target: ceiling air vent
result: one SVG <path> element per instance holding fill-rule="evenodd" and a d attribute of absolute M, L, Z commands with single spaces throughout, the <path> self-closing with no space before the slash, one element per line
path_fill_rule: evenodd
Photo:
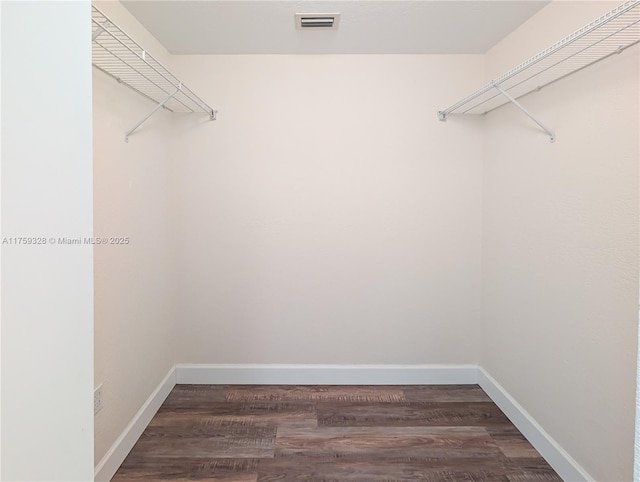
<path fill-rule="evenodd" d="M 340 18 L 340 13 L 334 13 L 330 14 L 326 13 L 305 13 L 303 14 L 295 14 L 296 29 L 301 30 L 311 29 L 320 30 L 336 30 L 338 26 Z"/>

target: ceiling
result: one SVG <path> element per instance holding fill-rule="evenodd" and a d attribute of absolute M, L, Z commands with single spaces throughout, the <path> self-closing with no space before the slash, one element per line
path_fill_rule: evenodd
<path fill-rule="evenodd" d="M 413 0 L 314 0 L 292 1 L 268 0 L 122 0 L 123 5 L 173 54 L 480 54 L 484 53 L 549 2 L 538 0 L 459 1 Z M 338 30 L 295 30 L 294 13 L 341 13 L 341 18 Z"/>

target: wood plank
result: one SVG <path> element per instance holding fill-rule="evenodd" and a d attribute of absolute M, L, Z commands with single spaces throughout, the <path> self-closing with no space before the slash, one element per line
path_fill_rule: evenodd
<path fill-rule="evenodd" d="M 162 407 L 151 422 L 150 427 L 159 424 L 189 424 L 192 419 L 211 425 L 226 426 L 242 425 L 265 426 L 317 426 L 316 408 L 314 404 L 305 402 L 292 403 L 288 402 L 272 402 L 254 403 L 232 402 L 213 402 L 206 404 L 200 404 L 198 408 L 184 409 L 177 407 Z"/>
<path fill-rule="evenodd" d="M 166 438 L 195 437 L 199 436 L 206 437 L 212 437 L 231 436 L 237 438 L 243 438 L 248 440 L 259 439 L 275 439 L 277 428 L 274 426 L 258 426 L 251 424 L 242 423 L 222 425 L 218 423 L 216 417 L 202 417 L 185 414 L 170 414 L 166 416 L 162 414 L 153 418 L 144 433 L 148 437 L 162 437 Z"/>
<path fill-rule="evenodd" d="M 257 474 L 251 475 L 230 474 L 228 475 L 218 475 L 210 477 L 184 478 L 165 478 L 161 475 L 158 477 L 145 477 L 147 476 L 140 477 L 126 478 L 121 476 L 111 479 L 114 482 L 140 482 L 141 480 L 148 481 L 160 481 L 169 480 L 172 482 L 192 482 L 196 480 L 198 481 L 211 482 L 257 482 Z"/>
<path fill-rule="evenodd" d="M 175 386 L 163 404 L 164 409 L 178 408 L 183 410 L 196 409 L 205 406 L 209 403 L 218 401 L 221 402 L 225 401 L 228 388 L 226 385 L 190 385 L 183 384 Z"/>
<path fill-rule="evenodd" d="M 412 385 L 410 386 L 401 386 L 402 390 L 407 401 L 424 402 L 489 402 L 493 403 L 489 396 L 477 385 Z"/>
<path fill-rule="evenodd" d="M 242 482 L 257 482 L 258 459 L 218 459 L 187 457 L 182 458 L 170 457 L 160 457 L 150 458 L 143 456 L 136 456 L 135 454 L 128 457 L 118 471 L 112 482 L 163 480 L 170 480 L 174 482 L 190 480 L 207 481 Z"/>
<path fill-rule="evenodd" d="M 510 428 L 506 427 L 499 429 L 492 427 L 488 429 L 490 435 L 505 456 L 512 458 L 539 458 L 540 454 L 520 432 L 514 427 Z"/>
<path fill-rule="evenodd" d="M 276 428 L 243 426 L 239 427 L 219 427 L 194 424 L 190 427 L 176 427 L 172 429 L 165 427 L 150 427 L 146 429 L 132 450 L 132 454 L 137 456 L 154 457 L 197 457 L 220 458 L 250 458 L 271 457 L 274 453 Z"/>
<path fill-rule="evenodd" d="M 197 407 L 192 407 L 188 408 L 163 406 L 159 409 L 158 414 L 176 413 L 183 413 L 201 416 L 225 416 L 229 415 L 244 416 L 272 416 L 282 414 L 300 413 L 315 414 L 315 404 L 311 402 L 301 401 L 290 402 L 270 401 L 248 402 L 235 402 L 216 402 L 202 403 Z"/>
<path fill-rule="evenodd" d="M 408 457 L 474 457 L 480 455 L 500 456 L 501 452 L 484 428 L 478 427 L 318 427 L 317 429 L 279 428 L 276 439 L 276 457 L 295 454 L 311 456 L 364 455 L 387 457 L 401 456 Z"/>
<path fill-rule="evenodd" d="M 301 400 L 310 401 L 330 400 L 335 401 L 391 402 L 405 401 L 404 393 L 401 388 L 393 386 L 389 387 L 378 386 L 279 386 L 235 386 L 230 388 L 227 393 L 227 401 L 253 402 L 258 401 L 297 401 Z"/>
<path fill-rule="evenodd" d="M 328 403 L 320 402 L 317 409 L 318 421 L 319 426 L 470 426 L 493 427 L 507 427 L 512 425 L 508 419 L 493 402 L 448 402 L 440 403 L 406 402 L 390 404 L 372 403 Z"/>
<path fill-rule="evenodd" d="M 509 458 L 509 461 L 514 470 L 508 477 L 510 482 L 533 482 L 548 481 L 561 482 L 562 480 L 546 461 L 541 457 L 534 458 L 530 457 L 524 458 Z"/>
<path fill-rule="evenodd" d="M 447 481 L 508 481 L 508 476 L 516 473 L 506 458 L 496 457 L 457 458 L 453 460 L 448 458 L 380 457 L 347 456 L 333 457 L 310 457 L 289 456 L 259 461 L 258 482 L 268 482 L 281 480 L 300 481 L 317 480 L 356 481 L 432 481 L 436 482 Z"/>

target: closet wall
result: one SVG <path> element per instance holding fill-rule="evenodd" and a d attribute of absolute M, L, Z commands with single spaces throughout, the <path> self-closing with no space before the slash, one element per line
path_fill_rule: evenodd
<path fill-rule="evenodd" d="M 174 364 L 175 297 L 174 270 L 174 204 L 172 194 L 172 173 L 176 160 L 171 156 L 168 138 L 175 135 L 171 128 L 171 114 L 165 111 L 157 113 L 131 136 L 129 143 L 124 143 L 124 133 L 150 112 L 154 104 L 93 68 L 94 160 L 94 232 L 99 237 L 128 237 L 128 245 L 97 245 L 94 251 L 95 275 L 95 384 L 103 384 L 104 409 L 95 416 L 95 464 L 99 463 L 104 455 Z M 95 5 L 130 34 L 154 56 L 166 65 L 171 62 L 170 56 L 138 23 L 119 2 L 100 2 Z"/>
<path fill-rule="evenodd" d="M 522 103 L 558 133 L 555 145 L 513 106 L 506 106 L 486 116 L 483 213 L 483 354 L 480 364 L 597 480 L 632 480 L 638 296 L 638 167 L 640 136 L 639 115 L 639 51 L 637 46 L 522 99 Z M 488 75 L 501 72 L 617 5 L 610 2 L 553 2 L 486 55 Z"/>
<path fill-rule="evenodd" d="M 177 129 L 177 182 L 179 307 L 178 358 L 181 362 L 209 363 L 366 364 L 476 363 L 479 355 L 480 262 L 482 134 L 477 121 L 466 120 L 453 127 L 437 121 L 437 104 L 477 85 L 482 79 L 482 56 L 316 56 L 176 56 L 173 63 L 188 85 L 221 111 L 215 124 L 186 120 Z"/>

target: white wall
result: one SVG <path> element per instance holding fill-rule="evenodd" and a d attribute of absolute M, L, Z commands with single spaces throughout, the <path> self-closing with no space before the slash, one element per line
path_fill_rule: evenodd
<path fill-rule="evenodd" d="M 92 236 L 91 91 L 90 51 L 89 2 L 2 2 L 2 237 L 45 237 L 48 244 L 34 246 L 2 244 L 2 265 L 2 480 L 87 481 L 93 477 L 92 361 L 93 357 L 93 251 L 91 246 L 63 246 L 48 242 L 50 237 Z"/>
<path fill-rule="evenodd" d="M 640 479 L 640 351 L 639 349 L 637 358 L 636 381 L 636 408 L 635 433 L 634 456 L 634 480 Z M 638 94 L 640 98 L 640 82 L 638 88 Z M 637 161 L 640 165 L 640 156 Z M 640 329 L 638 335 L 640 339 Z M 640 176 L 638 181 L 640 184 Z M 638 141 L 640 144 L 640 137 Z M 639 321 L 640 319 L 640 313 L 639 315 Z M 639 190 L 640 192 L 640 185 Z M 640 215 L 640 208 L 639 213 Z M 640 347 L 640 340 L 639 345 Z"/>
<path fill-rule="evenodd" d="M 638 51 L 638 46 L 522 99 L 523 103 L 558 133 L 555 145 L 513 106 L 502 107 L 487 116 L 483 209 L 483 317 L 484 349 L 481 363 L 569 454 L 597 480 L 632 480 L 633 440 L 638 291 L 638 158 L 639 154 Z M 524 50 L 533 42 L 551 44 L 559 37 L 545 38 L 545 32 L 554 30 L 564 20 L 567 26 L 561 36 L 612 7 L 584 2 L 554 2 L 487 55 L 488 71 L 520 47 Z"/>
<path fill-rule="evenodd" d="M 95 385 L 103 384 L 104 407 L 95 417 L 95 461 L 97 465 L 174 363 L 174 292 L 176 287 L 173 281 L 173 207 L 171 182 L 175 161 L 170 157 L 171 113 L 159 111 L 124 142 L 124 133 L 155 108 L 153 103 L 94 68 L 93 72 L 94 106 L 94 226 L 96 237 L 129 237 L 129 244 L 100 246 L 95 247 Z M 101 2 L 96 5 L 162 62 L 168 62 L 169 56 L 118 2 Z"/>
<path fill-rule="evenodd" d="M 176 179 L 179 196 L 178 252 L 179 308 L 178 359 L 182 362 L 215 363 L 473 363 L 478 361 L 480 266 L 481 132 L 472 120 L 455 130 L 437 120 L 436 112 L 443 99 L 452 98 L 480 83 L 483 74 L 481 56 L 371 56 L 227 56 L 175 57 L 174 64 L 188 85 L 220 111 L 218 122 L 180 125 L 174 158 L 180 167 Z"/>
<path fill-rule="evenodd" d="M 0 288 L 0 480 L 2 476 L 2 448 L 1 444 L 2 424 L 2 392 L 1 388 L 2 384 L 1 382 L 2 368 L 2 340 L 1 336 L 2 330 L 2 323 L 1 319 L 2 315 L 2 307 L 1 303 L 2 295 L 2 291 Z M 1 33 L 2 17 L 2 4 L 0 1 L 0 127 L 2 124 L 2 91 L 1 87 L 2 83 L 2 37 Z M 1 228 L 2 208 L 2 187 L 1 179 L 2 141 L 2 136 L 0 131 L 0 226 Z M 0 286 L 1 288 L 2 265 L 1 261 L 2 255 L 2 251 L 0 248 Z"/>

